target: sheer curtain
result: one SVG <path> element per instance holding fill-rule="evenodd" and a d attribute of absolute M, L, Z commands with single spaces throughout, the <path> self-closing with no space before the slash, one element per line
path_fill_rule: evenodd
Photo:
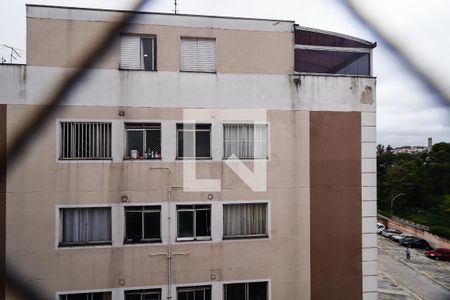
<path fill-rule="evenodd" d="M 267 228 L 266 221 L 267 215 L 267 203 L 256 203 L 254 204 L 236 204 L 224 205 L 224 236 L 227 237 L 252 235 L 267 235 Z"/>
<path fill-rule="evenodd" d="M 224 124 L 224 157 L 230 157 L 233 153 L 239 158 L 267 158 L 268 154 L 267 147 L 267 124 Z"/>
<path fill-rule="evenodd" d="M 92 242 L 102 242 L 111 241 L 111 209 L 107 207 L 103 208 L 66 208 L 62 209 L 62 243 L 72 243 L 76 244 Z"/>

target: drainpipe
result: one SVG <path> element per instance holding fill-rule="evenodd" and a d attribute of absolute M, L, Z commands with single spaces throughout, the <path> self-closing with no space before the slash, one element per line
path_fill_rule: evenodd
<path fill-rule="evenodd" d="M 166 277 L 167 287 L 167 299 L 170 300 L 172 299 L 172 262 L 173 256 L 180 255 L 189 255 L 186 253 L 172 253 L 172 248 L 171 225 L 171 194 L 173 190 L 181 189 L 184 187 L 172 186 L 171 183 L 171 172 L 170 168 L 166 167 L 149 167 L 150 170 L 167 170 L 167 178 L 168 182 L 167 187 L 167 206 L 168 210 L 167 225 L 167 231 L 168 245 L 166 253 L 160 253 L 150 254 L 150 256 L 165 256 L 167 261 L 167 273 Z"/>

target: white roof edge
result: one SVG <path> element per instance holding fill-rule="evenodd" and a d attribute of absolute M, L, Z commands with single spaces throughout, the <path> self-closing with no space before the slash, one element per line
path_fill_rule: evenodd
<path fill-rule="evenodd" d="M 360 38 L 344 34 L 336 32 L 325 30 L 307 27 L 301 26 L 297 24 L 295 24 L 295 27 L 301 30 L 309 31 L 319 33 L 327 34 L 341 37 L 347 39 L 362 43 L 369 45 L 373 45 L 374 43 Z"/>
<path fill-rule="evenodd" d="M 36 5 L 26 5 L 27 17 L 32 18 L 37 18 L 86 21 L 96 21 L 113 22 L 119 19 L 125 14 L 131 13 L 135 13 L 136 17 L 130 22 L 138 24 L 193 27 L 206 28 L 246 30 L 281 32 L 293 32 L 295 21 L 283 20 L 260 19 L 232 17 L 197 15 L 176 14 L 147 12 L 137 12 L 122 10 L 116 10 L 54 6 Z"/>

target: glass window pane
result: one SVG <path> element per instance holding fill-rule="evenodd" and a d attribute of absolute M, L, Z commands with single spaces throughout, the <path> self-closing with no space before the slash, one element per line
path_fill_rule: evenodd
<path fill-rule="evenodd" d="M 143 137 L 143 131 L 139 130 L 140 131 L 133 131 L 129 130 L 128 132 L 127 130 L 127 157 L 131 157 L 131 150 L 137 150 L 138 152 L 138 157 L 142 157 L 144 152 Z"/>
<path fill-rule="evenodd" d="M 146 149 L 145 149 L 150 156 L 152 150 L 153 152 L 156 157 L 156 154 L 160 155 L 161 153 L 161 131 L 159 130 L 147 130 L 146 133 Z"/>
<path fill-rule="evenodd" d="M 295 72 L 318 73 L 354 75 L 370 75 L 370 53 L 347 52 L 316 50 L 295 49 Z"/>
<path fill-rule="evenodd" d="M 237 284 L 226 284 L 224 287 L 224 300 L 246 300 L 245 295 L 245 285 L 244 283 L 241 283 Z"/>
<path fill-rule="evenodd" d="M 160 238 L 160 213 L 158 212 L 153 212 L 149 213 L 144 213 L 144 238 L 147 239 L 155 239 Z"/>
<path fill-rule="evenodd" d="M 210 157 L 210 131 L 197 131 L 196 134 L 196 157 Z"/>
<path fill-rule="evenodd" d="M 197 210 L 196 213 L 196 236 L 200 237 L 203 236 L 210 236 L 210 210 Z"/>
<path fill-rule="evenodd" d="M 154 63 L 153 59 L 154 55 L 154 49 L 153 45 L 154 39 L 152 38 L 143 38 L 141 39 L 142 45 L 143 55 L 144 69 L 147 70 L 154 70 Z"/>
<path fill-rule="evenodd" d="M 178 214 L 178 237 L 193 237 L 193 211 L 179 211 Z"/>
<path fill-rule="evenodd" d="M 194 132 L 192 131 L 184 131 L 180 130 L 179 132 L 178 130 L 178 157 L 195 157 L 194 154 Z"/>
<path fill-rule="evenodd" d="M 267 300 L 267 282 L 259 282 L 255 283 L 250 283 L 248 284 L 249 292 L 249 299 L 247 300 Z"/>
<path fill-rule="evenodd" d="M 197 290 L 199 291 L 194 291 L 194 300 L 205 300 L 204 298 L 205 294 L 204 290 Z"/>
<path fill-rule="evenodd" d="M 126 212 L 126 239 L 135 242 L 140 242 L 142 238 L 142 213 L 140 212 Z"/>

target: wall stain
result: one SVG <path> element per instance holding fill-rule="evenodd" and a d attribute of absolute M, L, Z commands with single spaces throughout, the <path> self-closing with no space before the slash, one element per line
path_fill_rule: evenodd
<path fill-rule="evenodd" d="M 368 86 L 366 86 L 364 91 L 361 94 L 360 103 L 364 104 L 368 104 L 372 105 L 374 100 L 373 94 L 373 90 L 372 87 Z"/>

